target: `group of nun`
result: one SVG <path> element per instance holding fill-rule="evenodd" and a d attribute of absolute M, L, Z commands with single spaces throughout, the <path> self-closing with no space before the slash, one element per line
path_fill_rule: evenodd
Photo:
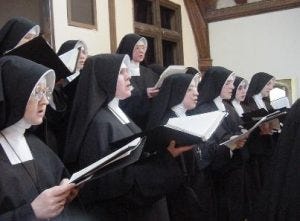
<path fill-rule="evenodd" d="M 275 83 L 275 77 L 265 72 L 255 73 L 249 82 L 225 67 L 213 66 L 202 74 L 197 69 L 190 67 L 166 78 L 160 88 L 153 87 L 165 68 L 157 65 L 148 66 L 144 61 L 147 45 L 147 39 L 134 33 L 123 36 L 116 53 L 88 56 L 87 45 L 81 40 L 69 40 L 59 48 L 58 55 L 76 48 L 81 50 L 76 72 L 64 79 L 55 79 L 55 73 L 52 69 L 24 58 L 6 54 L 12 50 L 29 41 L 40 34 L 39 26 L 25 18 L 18 17 L 8 21 L 0 30 L 0 163 L 0 220 L 39 220 L 170 221 L 291 221 L 300 219 L 300 175 L 298 171 L 300 154 L 299 147 L 299 101 L 295 102 L 282 122 L 280 130 L 273 128 L 270 122 L 263 123 L 247 137 L 227 146 L 219 144 L 241 134 L 247 129 L 244 114 L 263 109 L 266 114 L 275 111 L 271 105 L 269 95 Z M 212 111 L 227 112 L 223 120 L 209 140 L 185 146 L 178 146 L 175 139 L 166 145 L 162 143 L 159 134 L 147 140 L 147 148 L 136 162 L 79 186 L 68 182 L 69 175 L 112 153 L 115 149 L 111 144 L 139 133 L 152 130 L 167 123 L 170 118 L 207 113 Z"/>

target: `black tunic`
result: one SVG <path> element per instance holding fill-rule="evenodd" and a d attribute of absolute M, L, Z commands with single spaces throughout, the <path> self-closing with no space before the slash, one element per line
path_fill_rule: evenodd
<path fill-rule="evenodd" d="M 83 71 L 85 72 L 79 80 L 71 116 L 67 140 L 67 144 L 65 148 L 64 158 L 67 163 L 72 163 L 80 168 L 85 166 L 112 152 L 113 148 L 110 143 L 137 133 L 141 130 L 131 121 L 127 124 L 122 124 L 118 119 L 108 108 L 108 104 L 115 96 L 118 75 L 121 64 L 127 57 L 119 54 L 95 55 L 88 58 Z M 81 194 L 88 211 L 97 221 L 100 217 L 103 220 L 160 220 L 165 221 L 167 216 L 165 204 L 161 203 L 160 199 L 169 192 L 170 187 L 176 187 L 180 181 L 180 171 L 172 168 L 176 168 L 176 164 L 171 155 L 164 150 L 155 155 L 100 178 L 89 183 L 83 187 Z"/>
<path fill-rule="evenodd" d="M 223 145 L 217 145 L 223 141 L 228 140 L 231 136 L 240 134 L 241 132 L 239 127 L 240 121 L 238 116 L 232 107 L 228 103 L 223 101 L 226 110 L 228 114 L 212 136 L 211 142 L 215 142 L 216 146 L 213 159 L 210 166 L 213 179 L 213 187 L 216 194 L 217 206 L 217 213 L 215 216 L 216 220 L 223 220 L 221 221 L 233 220 L 242 221 L 245 217 L 245 207 L 244 184 L 244 163 L 242 150 L 234 150 L 231 157 L 230 149 Z M 213 100 L 219 96 L 223 86 L 232 71 L 222 67 L 211 67 L 205 74 L 199 86 L 199 102 L 197 106 L 190 114 L 205 113 L 218 110 L 218 109 Z"/>
<path fill-rule="evenodd" d="M 131 83 L 134 88 L 130 97 L 120 102 L 120 106 L 129 117 L 143 130 L 147 127 L 148 118 L 149 110 L 151 106 L 151 99 L 148 97 L 146 89 L 154 86 L 158 79 L 159 75 L 155 73 L 149 68 L 148 68 L 142 64 L 145 62 L 141 62 L 140 66 L 140 76 L 132 76 Z M 131 61 L 134 48 L 136 43 L 143 37 L 137 34 L 132 33 L 124 36 L 121 41 L 117 49 L 117 53 L 124 54 L 129 54 Z"/>
<path fill-rule="evenodd" d="M 1 144 L 0 153 L 1 178 L 0 181 L 0 220 L 13 221 L 37 220 L 31 207 L 31 202 L 44 190 L 59 184 L 63 178 L 68 176 L 63 165 L 56 155 L 43 143 L 37 138 L 31 135 L 27 135 L 26 140 L 32 153 L 34 159 L 30 161 L 20 164 L 12 165 L 3 150 Z M 66 210 L 60 215 L 52 220 L 73 220 L 68 218 Z M 27 169 L 31 175 L 29 176 L 24 167 L 27 167 Z"/>

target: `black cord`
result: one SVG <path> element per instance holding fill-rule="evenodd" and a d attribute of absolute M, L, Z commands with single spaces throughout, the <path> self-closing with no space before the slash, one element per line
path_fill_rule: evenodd
<path fill-rule="evenodd" d="M 26 172 L 32 182 L 38 193 L 42 192 L 41 191 L 35 180 L 32 176 L 28 169 L 27 168 L 24 164 L 21 159 L 12 146 L 8 140 L 2 132 L 1 130 L 0 133 L 2 135 L 6 142 L 17 157 L 20 162 L 22 167 Z M 36 167 L 33 161 L 33 165 L 35 172 L 37 180 L 36 178 L 37 181 L 38 179 L 37 174 Z"/>

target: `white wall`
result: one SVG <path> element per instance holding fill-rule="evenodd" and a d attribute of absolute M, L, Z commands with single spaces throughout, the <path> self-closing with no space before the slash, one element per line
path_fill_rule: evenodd
<path fill-rule="evenodd" d="M 209 25 L 209 31 L 211 54 L 213 61 L 213 65 L 217 65 L 224 66 L 238 73 L 249 80 L 254 73 L 262 71 L 270 73 L 279 79 L 290 78 L 294 79 L 294 88 L 293 100 L 300 96 L 300 39 L 300 8 L 287 10 L 234 19 L 211 23 Z"/>
<path fill-rule="evenodd" d="M 98 30 L 92 30 L 70 26 L 67 23 L 67 0 L 53 0 L 54 28 L 54 32 L 56 47 L 56 51 L 64 41 L 72 39 L 80 39 L 86 42 L 89 50 L 89 54 L 92 55 L 100 53 L 110 53 L 110 36 L 109 23 L 108 0 L 96 0 L 97 8 L 97 14 Z M 183 0 L 171 0 L 175 3 L 181 5 L 183 41 L 184 61 L 186 66 L 198 67 L 197 51 L 192 30 Z M 133 0 L 115 0 L 116 26 L 117 45 L 125 34 L 134 32 L 133 21 Z"/>

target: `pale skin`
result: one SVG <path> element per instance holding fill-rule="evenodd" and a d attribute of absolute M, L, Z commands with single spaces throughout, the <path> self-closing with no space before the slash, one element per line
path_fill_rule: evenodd
<path fill-rule="evenodd" d="M 72 201 L 76 197 L 79 189 L 75 188 L 75 184 L 69 184 L 67 179 L 63 179 L 59 185 L 49 188 L 45 190 L 41 193 L 31 202 L 31 206 L 34 212 L 35 216 L 39 219 L 47 219 L 52 218 L 60 214 L 63 210 L 66 204 Z M 49 102 L 44 93 L 39 100 L 31 96 L 27 104 L 24 116 L 25 121 L 32 125 L 38 125 L 42 123 L 43 119 L 46 110 L 46 106 L 50 103 Z M 45 92 L 46 88 L 46 84 L 41 83 L 35 88 L 40 88 L 37 90 Z"/>
<path fill-rule="evenodd" d="M 115 97 L 116 97 L 121 100 L 123 100 L 131 96 L 131 89 L 130 78 L 131 78 L 127 68 L 122 68 L 119 73 L 117 81 L 116 92 Z M 167 148 L 167 149 L 169 152 L 174 158 L 180 155 L 180 154 L 189 150 L 192 149 L 192 146 L 187 146 L 175 147 L 176 144 L 175 141 L 171 141 Z"/>
<path fill-rule="evenodd" d="M 143 44 L 136 44 L 133 50 L 132 55 L 132 59 L 135 63 L 139 63 L 143 61 L 145 57 L 145 54 L 147 50 L 147 46 L 146 46 Z M 154 87 L 150 87 L 146 89 L 147 94 L 148 98 L 152 98 L 156 96 L 158 93 L 159 91 L 160 90 Z"/>
<path fill-rule="evenodd" d="M 235 96 L 236 101 L 241 102 L 243 102 L 245 99 L 248 88 L 248 84 L 244 81 L 243 81 L 238 85 Z"/>

